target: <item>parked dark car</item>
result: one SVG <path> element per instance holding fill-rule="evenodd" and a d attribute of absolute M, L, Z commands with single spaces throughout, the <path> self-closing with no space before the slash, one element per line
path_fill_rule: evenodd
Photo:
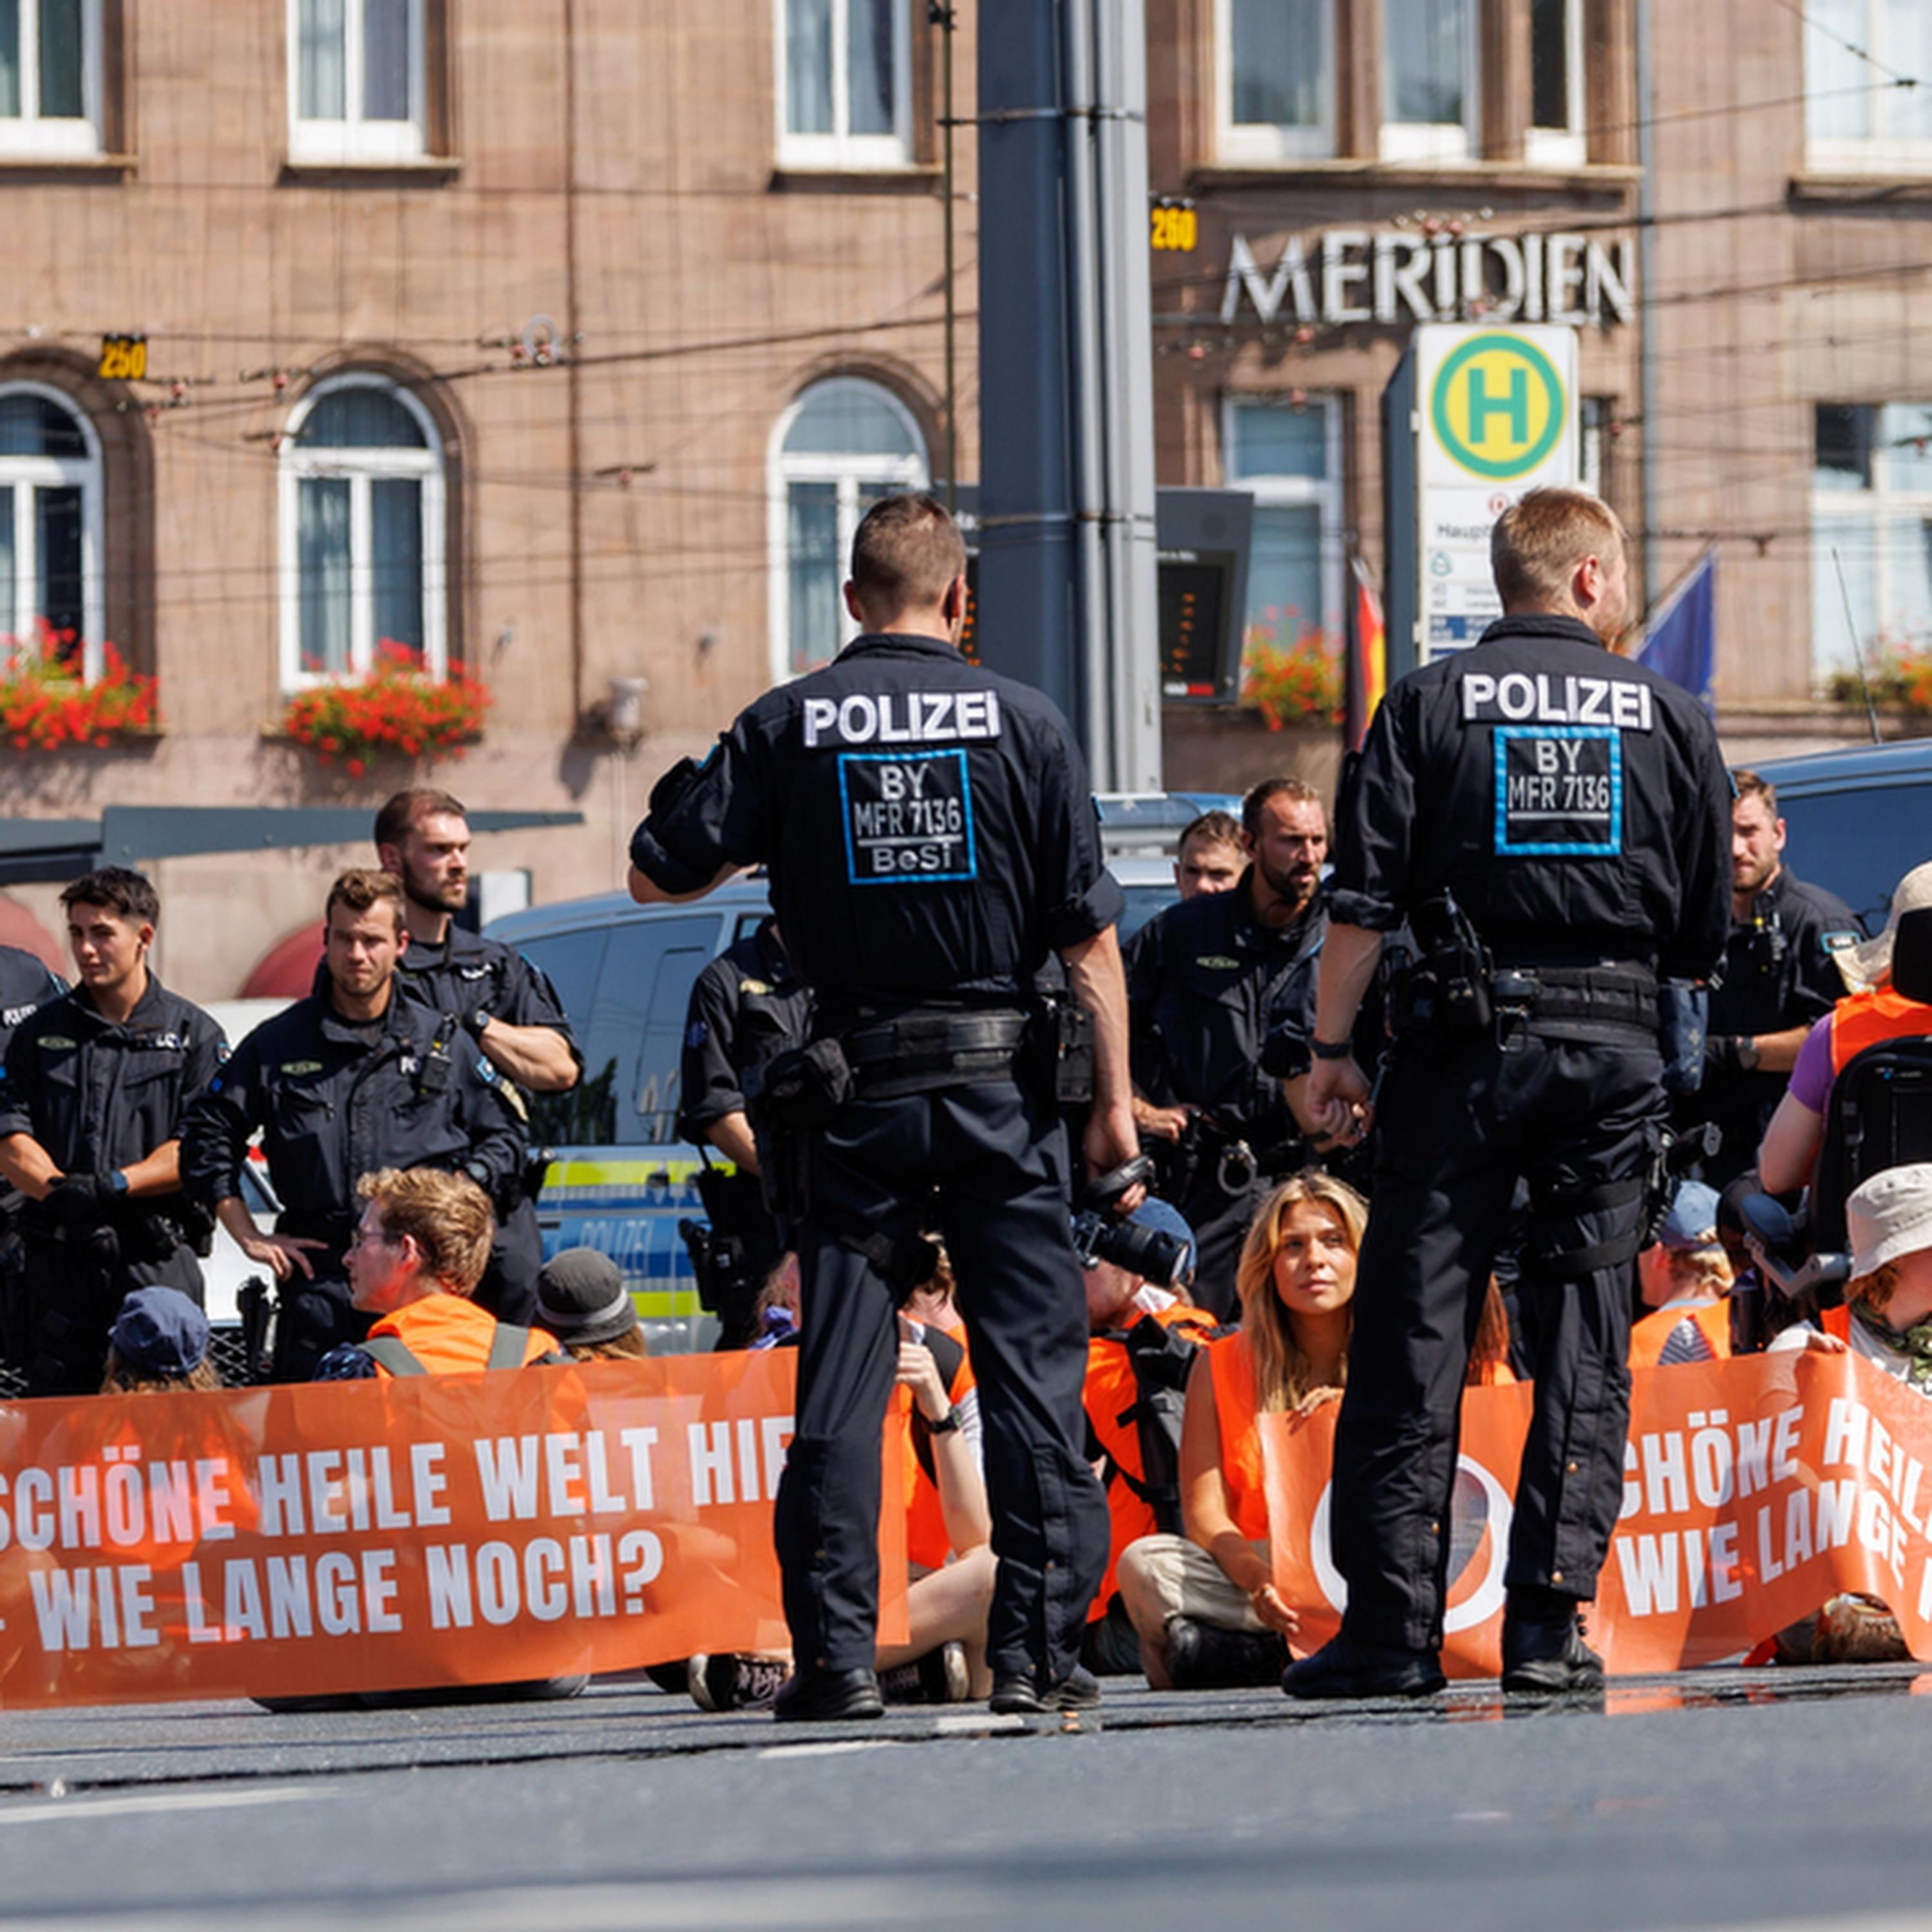
<path fill-rule="evenodd" d="M 1784 858 L 1796 876 L 1835 892 L 1855 910 L 1871 933 L 1882 926 L 1894 886 L 1906 872 L 1932 858 L 1932 738 L 1906 740 L 1773 761 L 1756 767 L 1774 787 L 1790 831 Z"/>

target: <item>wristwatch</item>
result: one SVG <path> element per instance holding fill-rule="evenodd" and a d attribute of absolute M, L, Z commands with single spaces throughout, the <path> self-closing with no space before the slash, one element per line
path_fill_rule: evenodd
<path fill-rule="evenodd" d="M 129 1192 L 129 1182 L 125 1172 L 119 1168 L 110 1172 L 106 1177 L 106 1185 L 110 1193 L 118 1198 L 126 1197 Z"/>
<path fill-rule="evenodd" d="M 464 1024 L 466 1030 L 480 1042 L 485 1029 L 494 1017 L 487 1008 L 479 1006 L 472 1010 L 464 1016 Z"/>
<path fill-rule="evenodd" d="M 930 1433 L 935 1435 L 950 1433 L 959 1430 L 961 1421 L 958 1408 L 950 1402 L 946 1414 L 938 1420 L 928 1422 L 927 1425 Z"/>
<path fill-rule="evenodd" d="M 1315 1059 L 1337 1062 L 1352 1057 L 1352 1041 L 1347 1038 L 1338 1042 L 1325 1041 L 1318 1037 L 1312 1037 L 1310 1044 L 1310 1052 Z"/>

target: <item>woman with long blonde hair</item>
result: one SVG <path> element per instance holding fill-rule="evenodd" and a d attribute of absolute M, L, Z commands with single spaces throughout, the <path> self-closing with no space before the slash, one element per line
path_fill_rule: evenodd
<path fill-rule="evenodd" d="M 1131 1544 L 1119 1560 L 1118 1586 L 1141 1642 L 1143 1666 L 1154 1688 L 1203 1688 L 1276 1681 L 1288 1662 L 1286 1641 L 1298 1620 L 1273 1585 L 1257 1417 L 1265 1412 L 1304 1412 L 1339 1395 L 1346 1379 L 1358 1252 L 1366 1221 L 1366 1204 L 1346 1183 L 1313 1169 L 1288 1180 L 1268 1196 L 1250 1228 L 1237 1271 L 1240 1326 L 1202 1348 L 1189 1376 L 1179 1457 L 1184 1536 L 1155 1535 Z"/>

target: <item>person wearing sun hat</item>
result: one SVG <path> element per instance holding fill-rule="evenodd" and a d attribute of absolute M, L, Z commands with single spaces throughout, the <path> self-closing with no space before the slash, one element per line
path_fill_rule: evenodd
<path fill-rule="evenodd" d="M 562 1250 L 544 1264 L 538 1277 L 538 1319 L 573 1358 L 644 1358 L 649 1350 L 632 1298 L 614 1262 L 598 1250 L 581 1246 Z"/>
<path fill-rule="evenodd" d="M 1932 862 L 1907 872 L 1895 890 L 1886 928 L 1874 938 L 1837 954 L 1840 974 L 1853 991 L 1814 1027 L 1801 1048 L 1786 1093 L 1766 1131 L 1757 1160 L 1759 1180 L 1767 1192 L 1783 1192 L 1808 1184 L 1824 1136 L 1826 1114 L 1833 1084 L 1852 1058 L 1866 1048 L 1892 1040 L 1932 1036 Z"/>

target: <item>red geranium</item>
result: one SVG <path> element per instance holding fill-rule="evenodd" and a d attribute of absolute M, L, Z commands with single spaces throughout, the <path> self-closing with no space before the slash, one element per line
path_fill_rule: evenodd
<path fill-rule="evenodd" d="M 378 646 L 376 667 L 366 678 L 334 681 L 304 691 L 291 700 L 283 718 L 283 730 L 292 740 L 313 747 L 325 766 L 340 759 L 351 776 L 362 776 L 374 758 L 392 752 L 412 759 L 460 758 L 466 742 L 478 734 L 492 703 L 492 694 L 478 678 L 459 664 L 440 682 L 424 675 L 416 654 L 406 646 L 386 638 Z"/>
<path fill-rule="evenodd" d="M 34 640 L 0 639 L 0 737 L 17 749 L 55 749 L 68 745 L 106 745 L 116 734 L 152 730 L 158 718 L 157 680 L 133 671 L 111 642 L 102 648 L 102 676 L 87 681 L 72 632 L 57 631 L 40 620 Z"/>

